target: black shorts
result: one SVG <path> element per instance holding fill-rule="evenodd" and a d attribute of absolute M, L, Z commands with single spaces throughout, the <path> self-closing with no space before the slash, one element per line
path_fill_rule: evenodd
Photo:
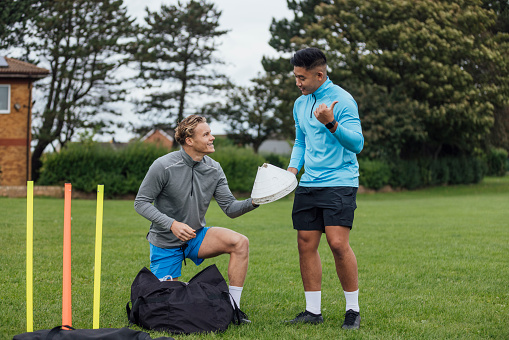
<path fill-rule="evenodd" d="M 357 187 L 299 187 L 296 190 L 292 214 L 292 217 L 294 229 L 301 230 L 321 230 L 325 233 L 325 226 L 342 226 L 352 228 L 354 217 L 354 211 L 356 208 L 356 199 Z"/>

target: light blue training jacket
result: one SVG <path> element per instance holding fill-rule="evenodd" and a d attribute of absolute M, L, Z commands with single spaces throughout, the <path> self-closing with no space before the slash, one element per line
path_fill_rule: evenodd
<path fill-rule="evenodd" d="M 358 187 L 359 167 L 356 156 L 363 149 L 364 141 L 359 117 L 357 104 L 350 94 L 327 78 L 325 82 L 312 94 L 300 96 L 295 102 L 293 112 L 296 129 L 296 137 L 291 156 L 289 167 L 293 167 L 300 171 L 303 165 L 305 172 L 302 176 L 299 185 L 305 187 L 336 187 L 341 186 Z M 334 108 L 334 117 L 338 124 L 336 131 L 332 133 L 314 116 L 314 112 L 319 105 L 323 103 L 330 107 L 334 101 L 338 101 Z"/>

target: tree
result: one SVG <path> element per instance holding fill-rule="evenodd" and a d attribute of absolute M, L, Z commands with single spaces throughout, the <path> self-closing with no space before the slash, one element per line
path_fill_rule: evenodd
<path fill-rule="evenodd" d="M 490 145 L 496 147 L 503 148 L 509 151 L 509 107 L 506 103 L 505 107 L 503 102 L 494 107 L 494 123 L 488 139 Z M 495 39 L 502 33 L 509 34 L 509 2 L 506 0 L 483 0 L 483 8 L 494 11 L 497 16 L 496 24 L 490 28 Z M 506 57 L 509 53 L 507 51 L 508 46 L 505 43 Z M 499 46 L 502 50 L 503 46 Z"/>
<path fill-rule="evenodd" d="M 228 93 L 226 103 L 213 103 L 206 106 L 204 110 L 205 114 L 226 123 L 229 127 L 227 131 L 228 139 L 232 140 L 235 144 L 244 146 L 251 145 L 257 154 L 262 143 L 269 138 L 279 134 L 283 125 L 280 119 L 273 114 L 278 102 L 273 91 L 272 91 L 267 78 L 252 79 L 253 86 L 249 87 L 238 87 Z"/>
<path fill-rule="evenodd" d="M 320 19 L 306 27 L 306 35 L 293 38 L 297 45 L 314 45 L 323 49 L 328 56 L 332 79 L 347 79 L 359 104 L 367 145 L 367 151 L 376 156 L 385 155 L 392 157 L 412 158 L 421 156 L 434 158 L 444 154 L 477 153 L 484 147 L 485 138 L 493 124 L 494 107 L 507 102 L 508 95 L 506 86 L 508 74 L 507 49 L 508 35 L 500 34 L 495 38 L 490 30 L 496 19 L 494 12 L 483 9 L 480 1 L 473 0 L 449 1 L 434 1 L 428 0 L 412 1 L 400 0 L 389 2 L 381 0 L 339 0 L 329 5 L 323 4 L 315 8 L 315 16 Z"/>
<path fill-rule="evenodd" d="M 29 0 L 13 0 L 9 1 L 0 1 L 0 49 L 5 49 L 11 46 L 16 46 L 21 45 L 27 33 L 27 25 L 29 21 L 36 17 L 42 5 L 43 1 Z"/>
<path fill-rule="evenodd" d="M 263 67 L 266 73 L 266 79 L 271 81 L 266 85 L 271 87 L 272 91 L 279 100 L 274 112 L 274 116 L 281 120 L 282 124 L 280 134 L 287 138 L 294 138 L 295 131 L 292 111 L 294 100 L 300 96 L 300 92 L 295 85 L 295 80 L 293 74 L 293 68 L 290 62 L 291 54 L 300 49 L 307 46 L 296 42 L 295 37 L 303 37 L 307 26 L 317 22 L 318 18 L 314 13 L 314 8 L 321 4 L 331 4 L 332 0 L 305 0 L 301 1 L 293 0 L 287 0 L 288 8 L 294 12 L 294 17 L 292 21 L 286 18 L 279 20 L 273 19 L 270 28 L 271 37 L 269 44 L 277 51 L 281 53 L 281 57 L 275 58 L 263 57 L 262 62 Z"/>
<path fill-rule="evenodd" d="M 133 20 L 128 17 L 121 0 L 49 0 L 43 2 L 38 16 L 30 19 L 27 24 L 31 34 L 31 38 L 26 37 L 21 46 L 10 46 L 21 48 L 25 51 L 24 55 L 31 57 L 32 61 L 50 70 L 50 77 L 36 84 L 44 94 L 44 108 L 41 113 L 34 110 L 34 138 L 37 142 L 32 155 L 32 179 L 37 180 L 43 152 L 51 144 L 56 141 L 63 147 L 78 131 L 89 130 L 97 132 L 112 124 L 112 117 L 108 118 L 108 114 L 119 114 L 106 104 L 123 99 L 123 90 L 119 87 L 121 80 L 114 79 L 114 72 L 126 61 L 119 55 L 125 52 L 128 43 L 126 39 L 134 33 Z"/>
<path fill-rule="evenodd" d="M 152 12 L 147 9 L 146 23 L 148 25 L 139 39 L 135 59 L 140 62 L 140 76 L 150 89 L 155 89 L 140 103 L 143 107 L 142 113 L 149 113 L 158 123 L 162 120 L 171 126 L 184 118 L 185 111 L 190 106 L 196 109 L 196 105 L 188 105 L 189 97 L 193 95 L 212 94 L 226 84 L 227 76 L 218 73 L 211 67 L 223 63 L 215 55 L 218 45 L 218 38 L 228 32 L 224 30 L 219 30 L 219 19 L 222 11 L 217 10 L 214 4 L 203 0 L 196 1 L 192 0 L 185 4 L 179 1 L 175 6 L 162 5 L 159 12 Z"/>

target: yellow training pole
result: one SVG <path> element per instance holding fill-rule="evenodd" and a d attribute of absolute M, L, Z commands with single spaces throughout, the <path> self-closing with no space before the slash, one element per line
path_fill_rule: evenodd
<path fill-rule="evenodd" d="M 27 304 L 26 302 L 27 325 L 27 332 L 33 332 L 33 181 L 27 181 L 27 225 L 26 248 L 26 296 Z"/>
<path fill-rule="evenodd" d="M 95 258 L 94 275 L 94 291 L 93 314 L 93 329 L 99 329 L 100 300 L 100 294 L 101 272 L 101 260 L 102 238 L 103 207 L 104 185 L 98 185 L 97 194 L 96 226 Z"/>
<path fill-rule="evenodd" d="M 65 183 L 64 204 L 64 227 L 63 250 L 63 280 L 62 303 L 62 326 L 72 326 L 72 313 L 71 290 L 71 203 L 72 187 L 71 183 Z"/>

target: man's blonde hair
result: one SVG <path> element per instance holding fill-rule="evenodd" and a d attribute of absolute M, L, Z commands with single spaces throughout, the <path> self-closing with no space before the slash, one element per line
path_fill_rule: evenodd
<path fill-rule="evenodd" d="M 207 123 L 206 118 L 198 115 L 191 115 L 180 121 L 175 131 L 175 140 L 181 145 L 186 145 L 186 138 L 193 136 L 195 131 L 196 126 L 201 123 Z"/>

